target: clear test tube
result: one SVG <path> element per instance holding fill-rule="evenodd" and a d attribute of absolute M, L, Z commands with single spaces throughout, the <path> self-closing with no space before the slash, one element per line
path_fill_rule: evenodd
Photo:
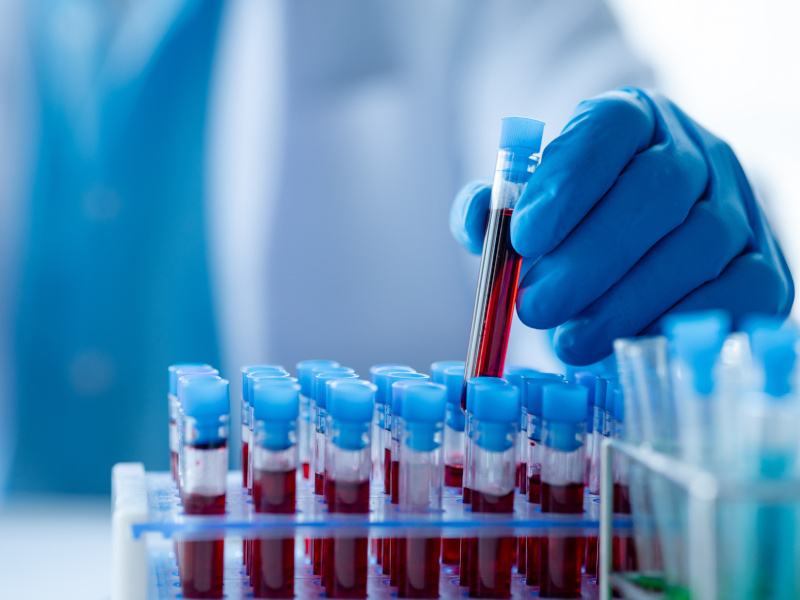
<path fill-rule="evenodd" d="M 242 484 L 244 488 L 250 491 L 251 487 L 249 480 L 250 471 L 249 448 L 251 443 L 252 429 L 252 416 L 253 412 L 252 405 L 250 401 L 250 382 L 248 377 L 251 373 L 260 372 L 269 373 L 279 375 L 288 375 L 288 372 L 282 367 L 277 365 L 257 364 L 252 365 L 246 365 L 241 368 L 242 385 L 241 412 L 241 454 Z"/>
<path fill-rule="evenodd" d="M 403 387 L 403 428 L 400 449 L 400 486 L 399 509 L 404 513 L 419 513 L 425 515 L 441 510 L 443 481 L 442 458 L 442 433 L 446 402 L 446 388 L 442 385 L 411 380 L 394 384 Z M 398 540 L 398 598 L 436 598 L 439 594 L 441 537 L 409 536 Z"/>
<path fill-rule="evenodd" d="M 588 394 L 586 432 L 586 461 L 584 482 L 588 487 L 591 475 L 592 452 L 595 447 L 599 449 L 602 438 L 602 425 L 605 414 L 603 405 L 596 402 L 595 397 L 598 377 L 593 373 L 585 371 L 580 371 L 573 374 L 574 383 L 582 386 L 586 389 Z"/>
<path fill-rule="evenodd" d="M 516 117 L 509 117 L 502 120 L 500 141 L 491 195 L 491 203 L 485 236 L 465 368 L 466 380 L 479 376 L 502 377 L 519 280 L 521 259 L 512 246 L 510 238 L 510 224 L 514 208 L 528 180 L 539 162 L 538 153 L 541 146 L 544 123 L 531 119 Z M 466 391 L 462 399 L 462 408 L 466 408 Z"/>
<path fill-rule="evenodd" d="M 514 509 L 516 473 L 515 444 L 519 420 L 519 390 L 506 382 L 483 382 L 474 384 L 470 383 L 474 395 L 473 460 L 475 465 L 471 505 L 473 513 L 512 514 Z M 515 537 L 480 533 L 473 543 L 472 568 L 474 573 L 469 586 L 469 596 L 477 598 L 509 598 L 511 593 L 511 577 L 514 564 Z"/>
<path fill-rule="evenodd" d="M 631 510 L 629 474 L 629 464 L 626 456 L 618 452 L 614 456 L 612 468 L 613 480 L 613 512 L 618 514 L 631 515 Z M 615 536 L 612 541 L 612 569 L 616 572 L 632 572 L 638 569 L 634 539 L 630 536 Z M 611 410 L 613 415 L 611 437 L 618 440 L 625 440 L 625 414 L 624 398 L 620 385 L 613 384 L 609 386 L 607 397 L 607 405 L 611 405 Z"/>
<path fill-rule="evenodd" d="M 541 508 L 543 513 L 583 514 L 584 504 L 585 437 L 588 392 L 584 386 L 562 383 L 552 383 L 544 386 L 542 394 L 543 411 L 542 432 L 542 474 Z M 581 574 L 585 551 L 583 536 L 555 534 L 547 535 L 541 542 L 540 597 L 555 598 L 581 598 Z"/>
<path fill-rule="evenodd" d="M 378 389 L 375 400 L 375 414 L 372 427 L 372 444 L 373 480 L 375 484 L 383 487 L 386 494 L 390 494 L 388 474 L 390 467 L 390 458 L 386 451 L 390 446 L 390 408 L 388 389 L 385 384 L 381 384 L 381 379 L 390 373 L 397 372 L 416 372 L 413 368 L 406 365 L 391 363 L 380 363 L 370 367 L 370 378 L 372 382 Z M 384 431 L 389 433 L 388 440 L 384 441 Z"/>
<path fill-rule="evenodd" d="M 300 414 L 298 422 L 298 445 L 299 459 L 302 469 L 304 479 L 309 479 L 311 471 L 310 467 L 311 457 L 311 432 L 313 428 L 311 413 L 311 390 L 314 372 L 341 366 L 337 361 L 325 359 L 311 359 L 301 361 L 296 364 L 297 377 L 301 387 L 300 398 Z"/>
<path fill-rule="evenodd" d="M 399 504 L 400 487 L 399 472 L 400 449 L 404 427 L 403 413 L 404 387 L 410 382 L 416 382 L 425 381 L 430 379 L 428 375 L 416 372 L 412 373 L 400 372 L 388 375 L 386 379 L 389 385 L 391 401 L 391 437 L 390 500 L 391 504 Z M 398 537 L 383 540 L 384 550 L 383 570 L 390 576 L 391 585 L 398 585 L 398 575 L 402 566 L 400 562 L 401 558 L 398 552 Z M 386 561 L 387 541 L 389 549 L 389 562 Z"/>
<path fill-rule="evenodd" d="M 253 444 L 253 505 L 256 513 L 275 514 L 293 514 L 296 510 L 296 490 L 298 462 L 297 428 L 300 409 L 299 394 L 301 387 L 290 379 L 261 379 L 253 382 L 252 389 L 255 422 Z M 251 579 L 254 598 L 294 598 L 294 579 L 295 545 L 294 537 L 281 538 L 263 538 L 254 540 Z"/>
<path fill-rule="evenodd" d="M 183 440 L 183 473 L 182 500 L 184 512 L 189 515 L 219 515 L 225 513 L 226 481 L 228 465 L 228 426 L 230 407 L 228 381 L 217 377 L 180 377 L 179 382 L 179 395 L 185 416 Z M 179 542 L 179 569 L 183 596 L 189 598 L 223 598 L 224 537 L 212 540 L 184 541 Z"/>
<path fill-rule="evenodd" d="M 527 425 L 526 430 L 526 459 L 527 499 L 530 504 L 541 504 L 541 484 L 542 450 L 541 440 L 542 428 L 542 390 L 545 385 L 555 382 L 564 381 L 560 375 L 544 373 L 540 373 L 535 376 L 523 376 L 521 387 L 521 403 L 526 406 Z M 529 536 L 520 540 L 518 554 L 518 573 L 526 575 L 526 584 L 532 586 L 539 586 L 539 581 L 541 546 L 541 536 Z M 524 560 L 524 568 L 519 567 Z M 525 551 L 521 551 L 524 545 Z"/>
<path fill-rule="evenodd" d="M 187 375 L 191 373 L 202 374 L 218 375 L 218 371 L 208 364 L 194 363 L 181 363 L 168 366 L 169 382 L 168 402 L 169 430 L 170 471 L 174 481 L 179 482 L 179 470 L 178 466 L 179 456 L 179 405 L 177 393 L 178 380 L 180 376 Z"/>
<path fill-rule="evenodd" d="M 461 492 L 463 488 L 463 478 L 466 446 L 465 435 L 466 422 L 465 413 L 460 406 L 463 387 L 464 366 L 446 368 L 443 374 L 443 382 L 447 391 L 447 400 L 444 435 L 444 486 L 455 488 Z M 460 560 L 460 538 L 444 538 L 442 542 L 442 563 L 450 565 L 458 565 Z"/>
<path fill-rule="evenodd" d="M 328 429 L 328 414 L 327 407 L 328 393 L 327 382 L 339 379 L 358 379 L 352 368 L 344 367 L 337 367 L 314 372 L 312 388 L 312 415 L 314 427 L 311 463 L 311 468 L 314 473 L 314 494 L 325 499 L 326 487 L 326 464 Z M 322 538 L 312 538 L 311 543 L 311 552 L 312 570 L 314 574 L 322 574 L 323 560 L 323 548 L 324 542 Z"/>
<path fill-rule="evenodd" d="M 521 494 L 527 494 L 527 467 L 526 463 L 527 455 L 526 449 L 527 441 L 527 409 L 524 403 L 521 403 L 520 424 L 517 436 L 516 444 L 517 478 L 517 486 Z M 515 365 L 511 365 L 505 368 L 504 377 L 508 382 L 518 388 L 520 394 L 522 394 L 523 382 L 523 377 L 534 377 L 540 374 L 540 372 L 531 368 Z"/>
<path fill-rule="evenodd" d="M 326 492 L 329 513 L 365 514 L 369 513 L 370 478 L 371 466 L 370 437 L 376 387 L 370 382 L 353 379 L 341 379 L 329 381 L 329 425 L 330 431 L 327 461 L 327 478 Z M 323 571 L 323 582 L 328 598 L 367 598 L 368 550 L 368 538 L 340 534 L 325 540 Z"/>

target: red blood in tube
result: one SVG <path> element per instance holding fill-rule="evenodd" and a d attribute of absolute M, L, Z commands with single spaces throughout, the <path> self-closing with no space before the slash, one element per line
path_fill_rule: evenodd
<path fill-rule="evenodd" d="M 306 462 L 302 462 L 302 471 L 303 479 L 308 480 L 310 477 L 310 463 Z"/>
<path fill-rule="evenodd" d="M 390 468 L 391 480 L 391 504 L 399 504 L 399 461 L 393 460 L 392 459 Z"/>
<path fill-rule="evenodd" d="M 444 478 L 444 486 L 453 487 L 461 488 L 463 484 L 463 466 L 459 465 L 445 465 Z"/>
<path fill-rule="evenodd" d="M 541 566 L 541 539 L 543 538 L 536 536 L 526 538 L 526 584 L 530 586 L 538 586 L 539 582 Z"/>
<path fill-rule="evenodd" d="M 517 541 L 517 572 L 522 575 L 526 573 L 527 563 L 527 558 L 526 551 L 527 553 L 526 541 L 526 537 L 520 537 Z"/>
<path fill-rule="evenodd" d="M 439 585 L 440 573 L 439 558 L 441 547 L 440 538 L 402 538 L 398 540 L 400 558 L 400 564 L 398 576 L 398 598 L 437 598 L 439 594 Z"/>
<path fill-rule="evenodd" d="M 325 477 L 324 473 L 316 473 L 315 471 L 314 478 L 314 494 L 322 496 L 324 495 L 325 481 Z"/>
<path fill-rule="evenodd" d="M 255 598 L 294 598 L 294 538 L 266 539 L 251 540 L 251 566 L 253 593 Z M 254 509 L 259 513 L 282 514 L 291 514 L 295 512 L 296 500 L 296 469 L 282 471 L 255 470 L 253 478 L 253 487 Z"/>
<path fill-rule="evenodd" d="M 325 539 L 323 569 L 323 582 L 326 588 L 327 598 L 367 598 L 368 541 L 367 537 L 351 538 L 339 536 Z M 329 511 L 335 513 L 363 514 L 369 512 L 369 481 L 351 482 L 328 480 L 326 490 Z"/>
<path fill-rule="evenodd" d="M 540 597 L 579 598 L 581 595 L 581 573 L 584 556 L 585 538 L 574 536 L 553 536 L 541 538 Z M 583 512 L 584 483 L 573 483 L 565 485 L 553 485 L 542 481 L 542 512 L 579 514 Z"/>
<path fill-rule="evenodd" d="M 469 586 L 470 578 L 472 574 L 472 554 L 474 538 L 464 538 L 460 539 L 459 580 L 461 586 Z M 463 487 L 463 503 L 467 505 L 471 504 L 472 490 L 467 487 Z"/>
<path fill-rule="evenodd" d="M 612 540 L 612 567 L 614 571 L 634 571 L 638 569 L 638 564 L 635 546 L 633 538 L 629 536 L 614 536 Z M 626 484 L 615 483 L 613 491 L 613 512 L 619 514 L 631 514 L 631 509 L 629 488 Z"/>
<path fill-rule="evenodd" d="M 586 548 L 584 569 L 587 575 L 597 577 L 599 564 L 598 546 L 598 540 L 597 536 L 587 536 L 586 541 Z"/>
<path fill-rule="evenodd" d="M 294 469 L 283 471 L 275 471 L 257 470 L 254 474 L 254 509 L 260 513 L 285 514 L 294 514 L 296 504 L 296 471 Z"/>
<path fill-rule="evenodd" d="M 527 469 L 527 462 L 523 462 L 519 464 L 519 469 L 518 486 L 520 491 L 523 495 L 527 493 L 528 484 Z"/>
<path fill-rule="evenodd" d="M 391 449 L 387 448 L 384 448 L 384 494 L 391 494 Z"/>
<path fill-rule="evenodd" d="M 489 295 L 486 310 L 474 373 L 468 376 L 487 376 L 502 377 L 514 307 L 518 288 L 521 258 L 513 248 L 510 238 L 510 223 L 513 212 L 512 208 L 493 209 L 500 214 L 490 215 L 490 224 L 493 218 L 497 219 L 498 224 L 494 231 L 487 229 L 487 237 L 484 241 L 484 247 L 495 247 L 497 252 L 495 260 L 492 264 L 489 276 Z M 462 395 L 461 401 L 462 409 L 466 409 L 466 390 Z M 494 239 L 487 238 L 494 233 Z"/>
<path fill-rule="evenodd" d="M 510 598 L 512 568 L 515 562 L 514 556 L 516 545 L 516 537 L 480 537 L 472 539 L 472 552 L 470 569 L 474 572 L 469 581 L 470 596 L 484 598 Z M 495 513 L 513 513 L 514 490 L 502 495 L 495 495 L 473 490 L 472 495 L 472 512 Z"/>
<path fill-rule="evenodd" d="M 403 557 L 399 554 L 398 538 L 391 538 L 389 542 L 390 548 L 388 571 L 390 578 L 390 584 L 394 586 L 398 586 L 398 574 L 402 566 L 402 561 Z M 391 493 L 391 504 L 399 504 L 399 461 L 392 460 L 390 466 L 390 473 L 391 483 L 390 487 Z"/>
<path fill-rule="evenodd" d="M 179 558 L 180 562 L 179 569 L 181 576 L 183 596 L 189 598 L 222 598 L 223 588 L 224 553 L 224 539 L 215 540 L 187 541 L 180 543 Z M 184 509 L 187 514 L 204 515 L 225 514 L 225 495 L 207 496 L 196 494 L 184 494 L 183 501 Z"/>
<path fill-rule="evenodd" d="M 242 458 L 242 484 L 245 489 L 248 487 L 248 470 L 249 450 L 249 446 L 248 442 L 244 441 L 242 443 L 241 460 Z"/>
<path fill-rule="evenodd" d="M 442 560 L 443 564 L 452 565 L 458 565 L 460 560 L 460 550 L 461 540 L 456 538 L 446 538 L 442 540 Z"/>
<path fill-rule="evenodd" d="M 541 502 L 541 479 L 539 473 L 536 473 L 528 477 L 528 502 L 531 503 L 537 503 L 537 504 Z"/>

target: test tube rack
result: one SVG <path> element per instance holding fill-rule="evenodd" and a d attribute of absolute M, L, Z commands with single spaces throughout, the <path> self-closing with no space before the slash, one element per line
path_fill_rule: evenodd
<path fill-rule="evenodd" d="M 613 464 L 619 456 L 628 461 L 631 473 L 639 469 L 642 492 L 646 492 L 644 505 L 634 506 L 634 517 L 624 525 L 633 527 L 633 535 L 638 545 L 660 546 L 662 566 L 671 560 L 681 562 L 685 567 L 685 596 L 697 600 L 715 600 L 725 596 L 721 589 L 722 565 L 721 511 L 732 506 L 749 503 L 753 505 L 790 506 L 800 511 L 800 480 L 748 482 L 720 477 L 709 471 L 658 451 L 647 445 L 633 445 L 622 440 L 605 438 L 601 445 L 600 523 L 599 542 L 599 581 L 610 582 L 598 589 L 599 600 L 611 600 L 612 596 L 630 600 L 656 600 L 673 596 L 665 591 L 659 591 L 649 584 L 660 582 L 666 587 L 667 574 L 663 571 L 648 570 L 635 573 L 614 572 L 612 568 L 612 540 L 616 534 L 631 535 L 630 530 L 618 531 L 617 524 L 621 521 L 613 513 Z M 668 524 L 659 523 L 658 507 L 653 505 L 665 497 L 668 502 Z M 672 537 L 667 545 L 658 537 L 666 534 Z M 654 492 L 662 498 L 654 499 Z"/>
<path fill-rule="evenodd" d="M 297 598 L 324 597 L 318 576 L 312 574 L 308 559 L 303 553 L 305 539 L 342 534 L 378 539 L 392 537 L 425 537 L 460 538 L 464 537 L 595 536 L 598 532 L 596 498 L 586 497 L 586 511 L 581 515 L 562 515 L 544 514 L 520 494 L 516 496 L 514 513 L 510 515 L 473 514 L 464 504 L 456 490 L 446 489 L 442 510 L 426 514 L 404 514 L 390 503 L 380 487 L 372 485 L 369 515 L 334 515 L 327 513 L 321 497 L 314 495 L 312 486 L 298 474 L 297 513 L 293 515 L 267 515 L 254 513 L 250 497 L 241 487 L 241 472 L 231 471 L 228 476 L 225 514 L 217 516 L 190 516 L 183 513 L 177 489 L 168 472 L 146 472 L 140 463 L 120 463 L 112 471 L 113 536 L 112 551 L 112 600 L 176 599 L 181 597 L 174 548 L 174 541 L 225 538 L 225 598 L 252 598 L 242 564 L 242 538 L 295 538 L 297 552 L 295 586 Z M 396 593 L 376 564 L 370 564 L 369 598 L 394 598 Z M 441 571 L 440 598 L 464 598 L 467 592 L 458 586 L 458 576 L 453 567 L 443 565 Z M 528 598 L 536 594 L 525 584 L 523 575 L 514 575 L 513 598 Z M 630 518 L 616 516 L 611 524 L 617 533 L 631 530 Z M 584 586 L 584 598 L 597 598 L 597 586 L 588 580 Z"/>

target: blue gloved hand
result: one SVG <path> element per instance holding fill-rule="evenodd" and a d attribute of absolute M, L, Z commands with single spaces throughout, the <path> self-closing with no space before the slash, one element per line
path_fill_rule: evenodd
<path fill-rule="evenodd" d="M 545 148 L 541 165 L 529 181 L 512 218 L 510 239 L 524 260 L 517 306 L 518 315 L 527 326 L 543 329 L 557 327 L 553 341 L 558 356 L 567 363 L 579 365 L 594 362 L 611 353 L 613 339 L 656 331 L 659 319 L 668 312 L 720 308 L 730 311 L 734 319 L 755 312 L 786 316 L 794 299 L 794 281 L 733 150 L 723 141 L 705 130 L 665 97 L 626 87 L 583 102 L 559 136 Z M 451 211 L 451 229 L 457 240 L 473 253 L 481 250 L 491 191 L 486 183 L 468 184 L 457 196 Z"/>

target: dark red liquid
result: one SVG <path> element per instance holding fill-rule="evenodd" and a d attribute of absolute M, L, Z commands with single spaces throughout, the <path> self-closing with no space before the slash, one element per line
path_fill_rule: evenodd
<path fill-rule="evenodd" d="M 388 448 L 384 448 L 384 494 L 391 494 L 391 450 Z"/>
<path fill-rule="evenodd" d="M 541 479 L 539 473 L 536 473 L 528 477 L 528 502 L 537 504 L 541 502 Z"/>
<path fill-rule="evenodd" d="M 463 489 L 462 497 L 463 503 L 468 505 L 471 504 L 472 495 L 472 491 L 471 488 L 465 487 Z"/>
<path fill-rule="evenodd" d="M 192 541 L 180 542 L 178 556 L 183 596 L 191 598 L 222 598 L 223 590 L 224 548 L 224 538 L 214 540 Z M 187 514 L 203 515 L 224 514 L 225 510 L 225 495 L 213 496 L 205 496 L 194 494 L 184 494 L 183 500 L 184 510 Z"/>
<path fill-rule="evenodd" d="M 518 479 L 518 485 L 520 493 L 527 494 L 528 483 L 527 470 L 527 462 L 523 462 L 518 465 L 519 472 Z"/>
<path fill-rule="evenodd" d="M 320 538 L 314 538 L 311 543 L 311 548 L 312 570 L 313 574 L 317 575 L 321 574 L 322 569 L 323 540 Z M 314 472 L 314 495 L 324 496 L 325 486 L 325 477 L 324 473 L 320 473 Z"/>
<path fill-rule="evenodd" d="M 449 565 L 455 565 L 459 564 L 460 558 L 460 546 L 461 542 L 459 539 L 449 538 L 442 539 L 442 563 Z"/>
<path fill-rule="evenodd" d="M 178 481 L 178 453 L 171 450 L 170 455 L 170 469 L 173 480 L 176 482 Z"/>
<path fill-rule="evenodd" d="M 323 581 L 327 596 L 333 598 L 367 598 L 368 541 L 366 537 L 354 538 L 338 537 L 326 538 L 323 545 L 323 559 L 322 563 Z M 369 481 L 355 482 L 339 482 L 328 479 L 326 487 L 326 493 L 329 512 L 336 513 L 363 514 L 369 512 Z"/>
<path fill-rule="evenodd" d="M 241 461 L 242 467 L 242 484 L 245 489 L 248 487 L 248 468 L 249 446 L 248 442 L 244 441 L 242 443 Z"/>
<path fill-rule="evenodd" d="M 398 598 L 438 598 L 440 569 L 439 558 L 441 547 L 440 538 L 403 538 L 398 540 L 399 567 L 398 578 Z"/>
<path fill-rule="evenodd" d="M 310 463 L 306 462 L 302 462 L 302 474 L 304 479 L 307 480 L 310 478 Z"/>
<path fill-rule="evenodd" d="M 587 536 L 586 541 L 586 552 L 584 568 L 587 575 L 597 577 L 599 564 L 598 546 L 598 540 L 597 536 Z"/>
<path fill-rule="evenodd" d="M 530 586 L 538 586 L 540 577 L 541 565 L 541 537 L 526 537 L 526 584 Z"/>
<path fill-rule="evenodd" d="M 514 307 L 518 288 L 521 259 L 512 246 L 510 238 L 510 224 L 513 211 L 512 207 L 491 210 L 484 245 L 484 253 L 490 248 L 496 249 L 496 254 L 488 265 L 489 273 L 482 273 L 482 278 L 487 276 L 489 293 L 481 327 L 481 336 L 475 364 L 468 377 L 481 376 L 502 377 Z M 466 409 L 466 396 L 464 392 L 461 399 L 462 409 Z"/>
<path fill-rule="evenodd" d="M 390 468 L 391 476 L 391 504 L 399 504 L 399 461 L 392 459 Z"/>
<path fill-rule="evenodd" d="M 581 594 L 581 573 L 584 556 L 584 547 L 585 541 L 583 537 L 574 537 L 550 536 L 541 539 L 540 595 L 545 597 L 578 598 Z M 584 483 L 575 483 L 564 485 L 553 485 L 542 481 L 542 511 L 567 514 L 579 514 L 583 512 Z"/>
<path fill-rule="evenodd" d="M 255 598 L 292 598 L 294 594 L 294 537 L 280 539 L 258 539 L 251 542 L 250 572 Z M 294 514 L 296 505 L 296 469 L 282 471 L 255 470 L 253 476 L 253 488 L 254 508 L 258 513 L 281 514 Z"/>
<path fill-rule="evenodd" d="M 324 473 L 316 473 L 315 471 L 314 478 L 314 494 L 322 496 L 323 494 L 324 496 L 325 478 Z"/>
<path fill-rule="evenodd" d="M 614 536 L 612 539 L 612 566 L 614 571 L 634 571 L 638 569 L 638 564 L 635 546 L 633 538 L 629 536 Z M 629 488 L 626 484 L 615 483 L 613 489 L 613 512 L 620 514 L 631 514 L 630 492 Z"/>
<path fill-rule="evenodd" d="M 456 487 L 461 488 L 463 484 L 463 466 L 459 465 L 445 465 L 444 476 L 444 485 L 450 487 Z"/>
<path fill-rule="evenodd" d="M 471 539 L 472 549 L 469 568 L 473 573 L 469 581 L 470 597 L 493 598 L 509 598 L 511 591 L 511 573 L 515 563 L 516 537 L 480 537 Z M 513 513 L 514 489 L 503 495 L 495 495 L 473 490 L 472 495 L 472 511 L 478 513 Z"/>
<path fill-rule="evenodd" d="M 526 537 L 520 537 L 517 541 L 517 572 L 520 574 L 525 574 L 527 566 L 526 554 L 527 550 L 526 545 Z"/>
<path fill-rule="evenodd" d="M 469 582 L 472 572 L 472 555 L 474 538 L 461 538 L 460 543 L 459 576 L 460 586 L 469 587 Z M 463 504 L 471 504 L 472 494 L 471 488 L 463 487 Z"/>
<path fill-rule="evenodd" d="M 389 538 L 390 555 L 390 559 L 388 567 L 388 573 L 390 577 L 390 585 L 394 586 L 398 586 L 400 573 L 404 570 L 405 566 L 404 564 L 405 554 L 401 555 L 400 550 L 401 542 L 404 540 L 401 538 Z"/>

